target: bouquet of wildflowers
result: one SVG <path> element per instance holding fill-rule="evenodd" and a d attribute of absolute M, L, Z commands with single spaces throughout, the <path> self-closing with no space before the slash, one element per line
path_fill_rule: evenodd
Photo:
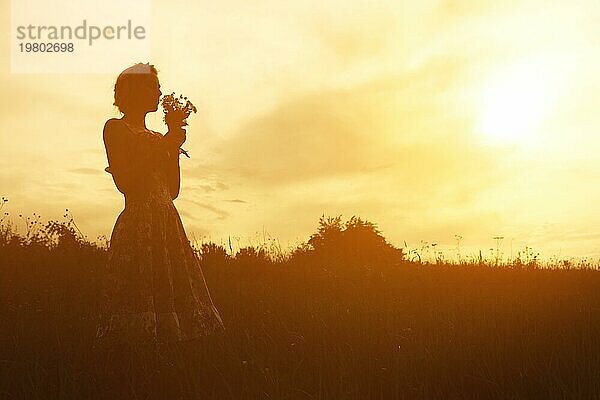
<path fill-rule="evenodd" d="M 174 91 L 171 94 L 163 96 L 161 103 L 164 113 L 163 121 L 170 127 L 182 127 L 188 125 L 186 120 L 192 112 L 196 113 L 197 109 L 190 100 L 182 95 L 176 96 Z M 183 154 L 190 158 L 188 154 L 184 149 L 180 148 L 180 154 Z"/>

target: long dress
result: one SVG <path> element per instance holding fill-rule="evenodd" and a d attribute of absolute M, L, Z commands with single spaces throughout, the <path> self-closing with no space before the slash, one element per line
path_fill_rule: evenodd
<path fill-rule="evenodd" d="M 116 338 L 131 344 L 155 344 L 183 341 L 223 332 L 225 328 L 221 317 L 211 298 L 199 261 L 187 237 L 179 215 L 172 201 L 165 170 L 169 162 L 178 162 L 171 157 L 179 157 L 178 146 L 169 146 L 168 135 L 164 136 L 157 132 L 136 129 L 122 120 L 111 120 L 128 127 L 118 131 L 119 135 L 104 138 L 109 165 L 107 172 L 111 173 L 120 191 L 124 192 L 125 206 L 116 221 L 109 241 L 107 272 L 102 291 L 102 303 L 104 307 L 96 336 L 97 340 Z"/>

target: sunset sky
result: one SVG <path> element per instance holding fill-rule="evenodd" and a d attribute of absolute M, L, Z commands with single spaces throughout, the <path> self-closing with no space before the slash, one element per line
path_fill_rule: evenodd
<path fill-rule="evenodd" d="M 507 257 L 529 246 L 543 257 L 600 257 L 600 56 L 600 1 L 523 1 L 519 2 L 447 1 L 236 1 L 152 1 L 152 59 L 130 61 L 156 64 L 163 93 L 178 92 L 189 96 L 200 110 L 189 119 L 188 139 L 184 146 L 192 158 L 181 158 L 182 191 L 175 203 L 189 236 L 219 242 L 231 235 L 245 245 L 262 241 L 263 230 L 287 247 L 305 240 L 317 229 L 319 216 L 359 216 L 377 224 L 390 243 L 418 247 L 421 240 L 436 243 L 451 257 L 459 234 L 463 255 L 480 250 L 488 257 L 496 236 L 504 236 L 501 249 Z M 61 219 L 66 207 L 72 212 L 80 229 L 92 240 L 101 234 L 109 237 L 124 200 L 103 168 L 108 166 L 101 131 L 106 119 L 121 116 L 113 104 L 113 84 L 120 70 L 110 74 L 11 74 L 9 56 L 0 61 L 0 80 L 4 92 L 0 122 L 0 194 L 11 199 L 5 207 L 13 221 L 23 225 L 16 215 L 42 214 L 42 221 Z M 9 55 L 10 17 L 8 1 L 2 1 L 2 54 Z M 159 113 L 147 119 L 151 128 L 165 132 Z"/>

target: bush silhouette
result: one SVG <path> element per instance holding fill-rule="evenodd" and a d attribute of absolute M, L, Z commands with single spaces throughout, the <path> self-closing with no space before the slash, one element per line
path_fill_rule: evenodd
<path fill-rule="evenodd" d="M 343 224 L 340 216 L 325 218 L 324 214 L 320 218 L 318 232 L 312 235 L 308 241 L 315 255 L 342 267 L 349 266 L 359 266 L 366 267 L 378 265 L 385 263 L 396 263 L 405 260 L 403 251 L 388 243 L 374 224 L 359 217 L 353 216 Z"/>
<path fill-rule="evenodd" d="M 199 253 L 202 263 L 202 265 L 211 268 L 219 265 L 223 265 L 227 264 L 230 258 L 223 246 L 211 242 L 209 243 L 203 243 L 198 253 Z"/>
<path fill-rule="evenodd" d="M 248 246 L 239 249 L 235 256 L 235 261 L 242 267 L 248 267 L 260 265 L 268 265 L 271 261 L 269 254 L 265 249 L 252 246 Z"/>
<path fill-rule="evenodd" d="M 242 264 L 267 263 L 270 261 L 269 256 L 266 250 L 261 248 L 257 248 L 253 246 L 250 246 L 241 248 L 236 254 L 235 257 L 235 260 Z"/>

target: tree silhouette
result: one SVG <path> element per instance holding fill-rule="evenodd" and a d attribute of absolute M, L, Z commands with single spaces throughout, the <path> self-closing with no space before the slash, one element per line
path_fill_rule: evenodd
<path fill-rule="evenodd" d="M 343 226 L 341 222 L 341 216 L 334 217 L 327 217 L 326 220 L 323 214 L 320 218 L 318 232 L 312 235 L 308 241 L 308 244 L 312 246 L 315 251 L 329 249 L 334 244 L 340 244 L 343 233 Z"/>
<path fill-rule="evenodd" d="M 312 235 L 308 241 L 314 253 L 329 262 L 330 267 L 373 266 L 388 263 L 398 262 L 404 260 L 404 253 L 399 249 L 388 243 L 374 224 L 359 217 L 353 216 L 343 224 L 340 216 L 326 218 L 323 214 L 320 218 L 318 232 Z"/>

